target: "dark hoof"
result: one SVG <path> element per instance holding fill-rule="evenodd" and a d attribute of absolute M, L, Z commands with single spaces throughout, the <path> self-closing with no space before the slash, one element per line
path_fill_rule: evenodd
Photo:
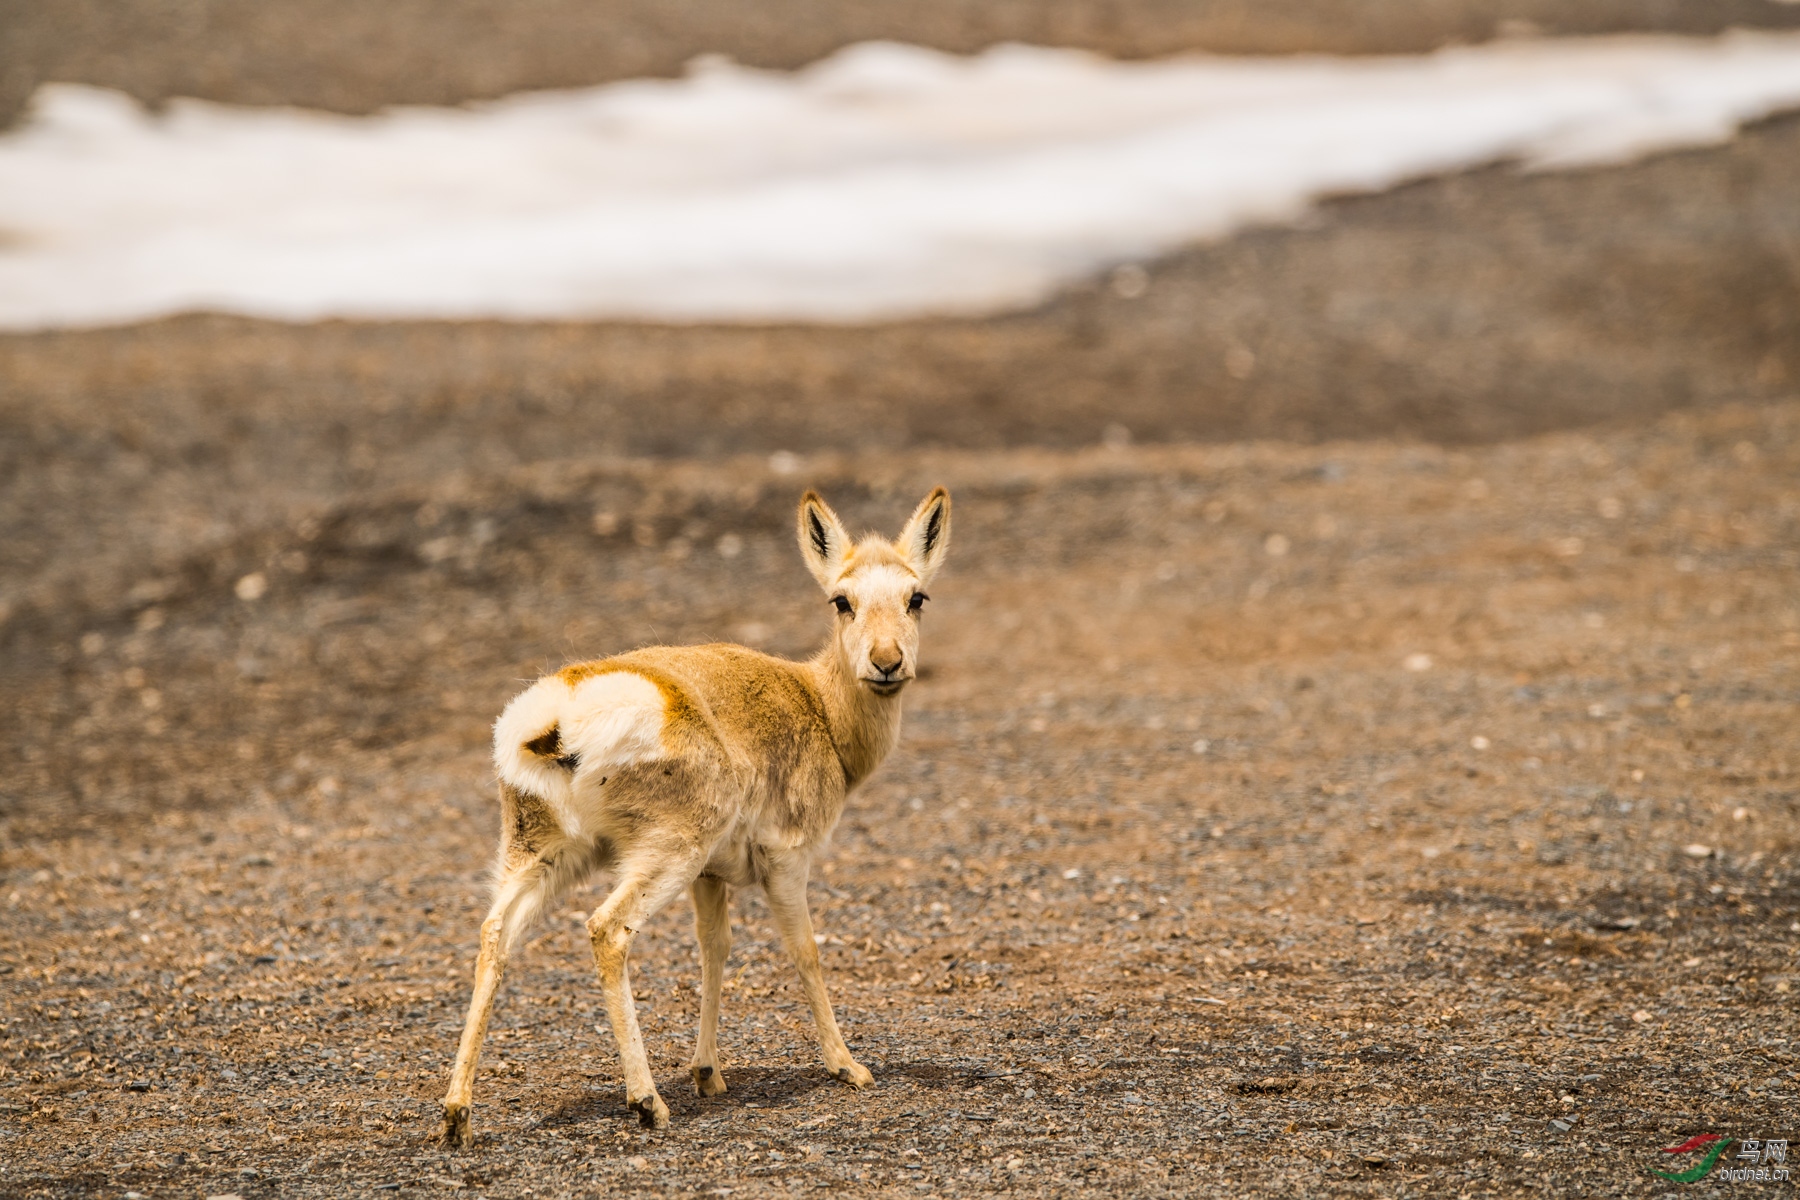
<path fill-rule="evenodd" d="M 440 1140 L 447 1147 L 453 1149 L 470 1149 L 475 1145 L 470 1123 L 470 1112 L 468 1106 L 457 1104 L 446 1104 L 444 1110 L 444 1121 Z"/>
<path fill-rule="evenodd" d="M 873 1086 L 874 1080 L 872 1074 L 860 1064 L 854 1062 L 833 1072 L 835 1078 L 861 1090 Z"/>
<path fill-rule="evenodd" d="M 666 1128 L 669 1123 L 669 1111 L 665 1103 L 654 1092 L 642 1097 L 627 1100 L 628 1108 L 638 1113 L 641 1125 L 645 1128 L 654 1130 Z"/>

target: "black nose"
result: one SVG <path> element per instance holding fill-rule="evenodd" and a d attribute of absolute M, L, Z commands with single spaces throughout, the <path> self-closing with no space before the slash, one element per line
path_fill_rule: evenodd
<path fill-rule="evenodd" d="M 890 676 L 900 669 L 904 661 L 903 656 L 897 657 L 889 664 L 882 663 L 872 655 L 871 663 L 878 671 L 884 675 Z"/>

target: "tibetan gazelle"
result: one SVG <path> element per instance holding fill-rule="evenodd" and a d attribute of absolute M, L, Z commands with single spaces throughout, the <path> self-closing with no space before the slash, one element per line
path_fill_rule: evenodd
<path fill-rule="evenodd" d="M 684 888 L 691 892 L 702 962 L 702 1014 L 690 1072 L 702 1096 L 724 1092 L 715 1042 L 723 974 L 730 944 L 728 888 L 760 884 L 800 977 L 830 1074 L 860 1088 L 874 1079 L 852 1056 L 839 1031 L 824 982 L 805 896 L 810 860 L 840 818 L 848 794 L 876 768 L 897 741 L 903 686 L 915 676 L 923 591 L 945 559 L 950 539 L 951 496 L 941 487 L 927 496 L 894 542 L 874 536 L 854 544 L 830 507 L 809 491 L 798 509 L 799 549 L 834 608 L 832 636 L 811 660 L 797 663 L 729 644 L 651 648 L 569 667 L 538 681 L 509 704 L 494 728 L 502 823 L 493 903 L 481 927 L 473 995 L 444 1106 L 444 1138 L 450 1145 L 471 1146 L 470 1108 L 478 1057 L 509 951 L 523 930 L 592 872 L 611 867 L 617 884 L 586 923 L 621 1061 L 628 1105 L 652 1129 L 667 1125 L 668 1108 L 656 1090 L 637 1022 L 627 966 L 631 941 L 647 920 Z"/>

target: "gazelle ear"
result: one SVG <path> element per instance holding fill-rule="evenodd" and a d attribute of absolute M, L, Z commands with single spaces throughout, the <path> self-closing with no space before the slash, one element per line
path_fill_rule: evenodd
<path fill-rule="evenodd" d="M 838 517 L 816 493 L 809 490 L 802 497 L 798 511 L 798 537 L 802 556 L 811 572 L 823 587 L 829 589 L 835 582 L 844 558 L 851 548 L 851 541 Z"/>
<path fill-rule="evenodd" d="M 945 488 L 939 487 L 931 492 L 915 511 L 896 541 L 896 547 L 919 577 L 921 585 L 927 584 L 941 566 L 946 555 L 950 539 L 951 496 Z"/>

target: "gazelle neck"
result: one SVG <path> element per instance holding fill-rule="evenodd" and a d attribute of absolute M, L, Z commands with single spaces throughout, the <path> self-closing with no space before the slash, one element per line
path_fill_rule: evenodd
<path fill-rule="evenodd" d="M 844 768 L 847 784 L 853 788 L 876 769 L 896 743 L 902 716 L 901 696 L 881 697 L 862 685 L 845 661 L 835 642 L 830 642 L 806 664 L 822 700 L 834 745 Z"/>

